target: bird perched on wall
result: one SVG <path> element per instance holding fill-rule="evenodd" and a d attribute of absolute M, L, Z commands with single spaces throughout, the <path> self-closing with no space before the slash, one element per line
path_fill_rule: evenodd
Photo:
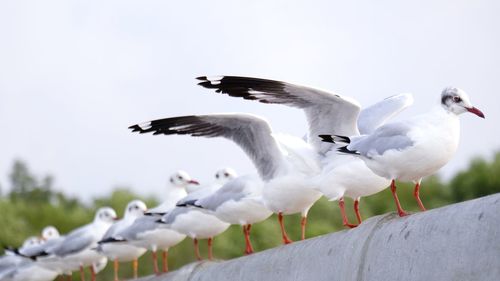
<path fill-rule="evenodd" d="M 440 106 L 427 113 L 419 115 L 404 121 L 388 123 L 378 128 L 370 134 L 357 136 L 321 135 L 323 141 L 333 143 L 346 143 L 347 145 L 337 149 L 342 153 L 356 156 L 363 160 L 371 170 L 380 176 L 391 180 L 391 190 L 400 216 L 407 215 L 400 203 L 396 191 L 395 180 L 415 182 L 414 195 L 421 210 L 426 210 L 419 196 L 420 185 L 422 178 L 435 173 L 449 161 L 456 151 L 458 147 L 460 131 L 460 124 L 459 115 L 466 112 L 472 113 L 484 119 L 484 114 L 472 105 L 468 96 L 463 90 L 449 86 L 442 91 L 440 102 Z"/>
<path fill-rule="evenodd" d="M 122 219 L 111 226 L 98 243 L 99 245 L 96 249 L 97 251 L 105 256 L 110 260 L 113 261 L 114 273 L 114 280 L 117 281 L 119 280 L 118 274 L 119 262 L 133 262 L 133 270 L 134 278 L 137 278 L 138 274 L 138 258 L 146 252 L 145 248 L 138 247 L 122 243 L 114 243 L 115 239 L 114 235 L 119 235 L 119 233 L 134 223 L 135 219 L 142 217 L 147 210 L 146 204 L 140 200 L 133 200 L 127 204 L 124 213 L 124 217 Z"/>
<path fill-rule="evenodd" d="M 338 134 L 353 135 L 368 134 L 404 109 L 413 103 L 413 97 L 409 94 L 403 94 L 390 97 L 362 110 L 358 102 L 351 98 L 321 90 L 280 81 L 248 77 L 228 76 L 210 77 L 205 76 L 197 78 L 200 86 L 234 97 L 239 97 L 249 100 L 254 100 L 269 104 L 279 104 L 302 109 L 305 114 L 308 124 L 307 141 L 315 150 L 321 163 L 321 172 L 311 177 L 310 181 L 312 186 L 320 191 L 332 202 L 338 199 L 344 226 L 355 227 L 355 224 L 349 223 L 344 206 L 344 197 L 351 197 L 354 201 L 354 208 L 359 224 L 362 220 L 359 210 L 359 201 L 361 197 L 374 194 L 388 187 L 390 181 L 373 173 L 362 160 L 350 155 L 339 155 L 336 150 L 336 145 L 321 142 L 317 135 L 329 132 Z"/>

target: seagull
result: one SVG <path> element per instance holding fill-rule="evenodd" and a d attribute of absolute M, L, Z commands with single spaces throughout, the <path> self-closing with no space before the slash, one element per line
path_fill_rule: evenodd
<path fill-rule="evenodd" d="M 231 225 L 219 219 L 210 211 L 194 208 L 190 205 L 200 199 L 211 195 L 227 182 L 237 177 L 236 172 L 232 169 L 226 168 L 217 171 L 215 175 L 216 180 L 213 184 L 205 186 L 196 191 L 189 194 L 185 197 L 178 201 L 175 208 L 164 216 L 158 222 L 165 224 L 168 228 L 173 229 L 190 237 L 193 241 L 194 245 L 195 255 L 198 260 L 202 259 L 200 254 L 198 240 L 201 239 L 208 239 L 208 256 L 211 261 L 213 258 L 212 247 L 213 237 L 223 233 Z"/>
<path fill-rule="evenodd" d="M 34 260 L 33 257 L 43 249 L 48 246 L 53 245 L 55 241 L 59 240 L 60 236 L 58 230 L 53 226 L 47 226 L 42 231 L 40 237 L 31 237 L 24 242 L 22 247 L 18 249 L 11 248 L 5 249 L 9 254 L 1 258 L 0 259 L 0 280 L 41 281 L 45 280 L 50 281 L 54 279 L 59 273 L 58 271 L 49 267 L 44 264 Z"/>
<path fill-rule="evenodd" d="M 62 259 L 67 267 L 75 270 L 80 269 L 81 280 L 84 280 L 84 267 L 89 266 L 91 273 L 91 277 L 93 281 L 95 280 L 95 273 L 94 266 L 98 263 L 102 263 L 105 258 L 94 250 L 98 245 L 96 244 L 117 219 L 116 212 L 111 208 L 107 207 L 103 207 L 98 209 L 94 218 L 93 222 L 75 229 L 65 236 L 64 240 L 53 247 L 48 248 L 42 256 L 47 256 L 55 260 Z"/>
<path fill-rule="evenodd" d="M 186 207 L 188 202 L 193 202 L 199 199 L 210 195 L 217 191 L 220 188 L 229 181 L 237 177 L 238 176 L 235 170 L 227 167 L 222 169 L 217 170 L 215 174 L 215 181 L 209 185 L 205 185 L 189 192 L 186 196 L 177 201 L 175 205 L 178 207 Z"/>
<path fill-rule="evenodd" d="M 60 238 L 60 234 L 58 230 L 53 226 L 46 226 L 42 231 L 40 237 L 31 237 L 26 240 L 23 244 L 23 246 L 19 248 L 7 247 L 4 249 L 9 253 L 22 257 L 31 259 L 41 253 L 46 247 L 51 245 Z"/>
<path fill-rule="evenodd" d="M 415 183 L 414 195 L 421 210 L 425 212 L 425 208 L 419 196 L 419 191 L 422 178 L 435 173 L 449 161 L 458 148 L 460 129 L 459 115 L 467 111 L 485 119 L 484 113 L 472 105 L 468 96 L 464 91 L 458 88 L 448 87 L 441 92 L 441 105 L 427 113 L 419 115 L 405 121 L 388 123 L 378 128 L 368 135 L 355 136 L 325 135 L 320 136 L 325 142 L 336 143 L 343 143 L 348 144 L 338 149 L 342 153 L 353 155 L 362 159 L 373 172 L 391 181 L 391 189 L 397 208 L 399 216 L 408 215 L 401 206 L 396 191 L 395 180 L 406 182 L 411 182 Z"/>
<path fill-rule="evenodd" d="M 321 193 L 311 187 L 310 178 L 320 172 L 320 166 L 314 149 L 300 138 L 281 134 L 273 134 L 270 125 L 266 120 L 251 114 L 235 113 L 225 114 L 195 115 L 167 118 L 130 126 L 133 132 L 161 134 L 188 134 L 192 136 L 217 137 L 224 137 L 238 144 L 253 162 L 264 185 L 262 196 L 262 200 L 267 208 L 278 215 L 283 241 L 286 245 L 291 242 L 284 228 L 283 215 L 301 213 L 302 217 L 301 224 L 302 236 L 304 240 L 307 214 L 312 205 L 321 197 Z"/>
<path fill-rule="evenodd" d="M 167 261 L 169 248 L 176 245 L 185 239 L 185 235 L 174 230 L 166 228 L 156 222 L 161 218 L 161 216 L 172 210 L 177 202 L 187 195 L 186 188 L 191 185 L 199 185 L 199 183 L 190 176 L 187 172 L 180 170 L 171 175 L 169 179 L 170 185 L 166 193 L 166 200 L 158 206 L 147 211 L 145 215 L 138 218 L 128 227 L 113 235 L 112 239 L 108 239 L 107 243 L 111 243 L 113 239 L 115 244 L 123 244 L 143 248 L 151 251 L 153 255 L 153 266 L 155 274 L 159 274 L 157 258 L 157 251 L 162 249 L 162 272 L 168 272 L 168 263 Z"/>
<path fill-rule="evenodd" d="M 264 184 L 258 177 L 251 175 L 245 175 L 230 180 L 219 189 L 209 196 L 190 202 L 194 206 L 212 211 L 215 216 L 221 220 L 231 224 L 241 225 L 243 230 L 246 245 L 245 250 L 246 255 L 253 253 L 253 249 L 250 238 L 250 232 L 252 224 L 263 221 L 271 216 L 272 212 L 266 208 L 262 202 L 262 191 Z"/>
<path fill-rule="evenodd" d="M 138 275 L 138 258 L 146 252 L 147 249 L 121 243 L 119 244 L 114 243 L 114 236 L 133 224 L 133 223 L 137 218 L 142 217 L 147 210 L 146 204 L 140 200 L 133 200 L 126 205 L 123 219 L 117 222 L 110 227 L 103 237 L 98 243 L 99 245 L 96 250 L 105 256 L 110 260 L 114 262 L 114 280 L 117 281 L 119 280 L 118 276 L 119 262 L 128 262 L 133 261 L 134 278 L 137 279 Z"/>
<path fill-rule="evenodd" d="M 351 136 L 370 133 L 413 103 L 413 97 L 409 94 L 403 94 L 390 97 L 362 110 L 358 102 L 351 98 L 321 90 L 280 81 L 248 77 L 227 76 L 211 77 L 203 76 L 198 78 L 200 86 L 234 97 L 239 97 L 249 100 L 255 100 L 269 104 L 279 104 L 302 109 L 306 115 L 309 129 L 307 137 L 308 143 L 313 147 L 321 161 L 321 172 L 311 178 L 311 184 L 331 201 L 338 201 L 340 208 L 344 226 L 353 227 L 358 225 L 349 223 L 345 210 L 344 196 L 354 199 L 354 208 L 358 222 L 362 221 L 359 209 L 359 201 L 361 197 L 372 195 L 388 187 L 390 181 L 372 172 L 361 159 L 350 155 L 338 155 L 333 144 L 322 143 L 316 135 L 328 133 L 342 134 Z"/>

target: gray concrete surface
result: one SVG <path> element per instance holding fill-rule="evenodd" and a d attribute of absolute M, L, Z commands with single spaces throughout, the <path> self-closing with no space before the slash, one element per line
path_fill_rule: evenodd
<path fill-rule="evenodd" d="M 215 281 L 256 280 L 260 281 L 323 280 L 350 280 L 354 281 L 379 280 L 417 281 L 446 280 L 460 281 L 481 280 L 500 280 L 500 194 L 494 195 L 400 218 L 394 213 L 371 218 L 355 229 L 342 231 L 314 238 L 228 261 L 220 262 L 206 262 L 189 264 L 179 270 L 162 276 L 142 278 L 141 281 Z"/>

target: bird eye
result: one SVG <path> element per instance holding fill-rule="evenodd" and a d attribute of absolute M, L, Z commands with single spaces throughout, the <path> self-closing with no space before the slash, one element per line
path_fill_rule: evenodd
<path fill-rule="evenodd" d="M 225 172 L 227 173 L 224 173 L 225 178 L 226 177 L 229 177 L 229 173 Z"/>
<path fill-rule="evenodd" d="M 219 178 L 219 174 L 217 174 L 214 176 L 218 179 Z"/>
<path fill-rule="evenodd" d="M 183 179 L 182 176 L 178 176 L 178 179 L 181 180 Z"/>
<path fill-rule="evenodd" d="M 458 96 L 454 96 L 453 99 L 454 102 L 457 103 L 461 102 L 463 100 Z"/>

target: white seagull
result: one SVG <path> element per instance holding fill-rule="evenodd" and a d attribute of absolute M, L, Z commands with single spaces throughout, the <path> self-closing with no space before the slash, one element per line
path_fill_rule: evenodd
<path fill-rule="evenodd" d="M 230 225 L 216 217 L 211 211 L 202 210 L 191 206 L 194 202 L 211 195 L 224 185 L 227 182 L 238 176 L 233 169 L 226 168 L 216 172 L 215 177 L 216 179 L 214 183 L 202 187 L 198 190 L 190 194 L 177 202 L 177 207 L 163 217 L 159 222 L 163 223 L 169 228 L 173 229 L 190 237 L 193 241 L 194 245 L 195 255 L 198 260 L 202 259 L 200 254 L 198 242 L 199 239 L 208 239 L 208 256 L 211 261 L 213 259 L 212 244 L 214 237 L 224 232 Z"/>
<path fill-rule="evenodd" d="M 284 135 L 273 134 L 267 121 L 254 115 L 239 113 L 219 114 L 185 116 L 162 119 L 128 127 L 135 132 L 161 134 L 187 134 L 192 136 L 217 137 L 223 137 L 233 141 L 241 147 L 252 161 L 264 183 L 262 194 L 262 200 L 267 208 L 277 214 L 282 232 L 283 242 L 286 244 L 291 242 L 285 230 L 283 222 L 283 215 L 302 213 L 302 238 L 304 238 L 307 214 L 312 205 L 321 197 L 321 193 L 311 187 L 310 178 L 320 172 L 320 164 L 314 149 L 300 138 Z"/>
<path fill-rule="evenodd" d="M 147 210 L 146 204 L 140 200 L 133 200 L 126 205 L 123 219 L 112 225 L 98 243 L 97 251 L 105 256 L 110 260 L 113 261 L 114 271 L 114 280 L 119 281 L 118 272 L 120 262 L 133 262 L 133 270 L 134 278 L 137 279 L 138 275 L 138 258 L 146 252 L 146 249 L 122 243 L 114 243 L 114 236 L 119 234 L 122 231 L 134 223 L 135 219 L 142 217 Z"/>
<path fill-rule="evenodd" d="M 219 189 L 212 194 L 204 198 L 190 202 L 194 206 L 212 211 L 215 216 L 227 223 L 241 225 L 243 230 L 246 247 L 245 248 L 245 254 L 249 254 L 253 253 L 253 249 L 250 238 L 250 232 L 252 224 L 260 222 L 265 220 L 271 216 L 272 212 L 266 208 L 262 202 L 262 191 L 264 184 L 258 177 L 250 175 L 245 175 L 230 180 Z"/>
<path fill-rule="evenodd" d="M 321 160 L 322 168 L 320 173 L 311 178 L 311 184 L 320 191 L 332 202 L 338 199 L 344 225 L 350 227 L 357 226 L 348 222 L 344 205 L 344 196 L 354 199 L 354 209 L 359 223 L 361 223 L 361 216 L 359 212 L 359 203 L 360 197 L 372 195 L 388 187 L 390 181 L 373 173 L 362 160 L 350 155 L 338 155 L 334 145 L 321 142 L 317 135 L 322 134 L 338 134 L 351 136 L 370 133 L 388 120 L 413 103 L 413 97 L 409 94 L 402 94 L 385 99 L 376 104 L 362 110 L 359 104 L 354 99 L 325 91 L 280 81 L 248 77 L 224 76 L 211 78 L 205 76 L 196 78 L 201 81 L 199 85 L 233 97 L 238 97 L 270 104 L 279 104 L 302 109 L 306 116 L 309 127 L 307 141 L 315 150 Z"/>
<path fill-rule="evenodd" d="M 173 209 L 178 201 L 187 195 L 186 188 L 191 185 L 198 185 L 199 183 L 191 178 L 189 174 L 184 171 L 178 171 L 171 175 L 169 179 L 170 185 L 166 192 L 165 201 L 158 206 L 149 210 L 146 215 L 136 219 L 130 226 L 117 233 L 112 237 L 116 244 L 125 244 L 146 249 L 151 251 L 153 256 L 153 266 L 155 274 L 159 273 L 157 258 L 157 251 L 162 250 L 162 272 L 168 272 L 168 249 L 176 245 L 185 239 L 185 235 L 174 230 L 166 228 L 156 222 L 165 214 Z"/>
<path fill-rule="evenodd" d="M 395 180 L 415 183 L 414 195 L 421 209 L 426 210 L 419 197 L 419 191 L 422 178 L 435 173 L 449 161 L 456 151 L 459 143 L 460 125 L 459 115 L 466 112 L 472 113 L 484 119 L 484 114 L 472 105 L 466 93 L 461 89 L 450 87 L 443 90 L 441 96 L 441 105 L 429 112 L 404 121 L 385 124 L 369 134 L 360 136 L 347 136 L 331 135 L 321 136 L 323 141 L 345 143 L 349 145 L 339 148 L 340 152 L 354 155 L 362 159 L 373 172 L 391 181 L 391 190 L 400 216 L 408 215 L 401 206 L 396 193 Z"/>
<path fill-rule="evenodd" d="M 98 264 L 103 262 L 106 258 L 95 251 L 95 249 L 98 245 L 97 243 L 117 219 L 116 213 L 112 208 L 104 207 L 98 210 L 92 223 L 85 225 L 74 230 L 67 234 L 61 242 L 45 250 L 44 255 L 48 255 L 47 259 L 51 258 L 55 260 L 62 259 L 67 268 L 74 270 L 80 270 L 81 280 L 84 280 L 84 267 L 89 266 L 92 280 L 95 280 L 95 266 Z"/>
<path fill-rule="evenodd" d="M 50 281 L 56 278 L 58 272 L 46 268 L 39 263 L 20 253 L 27 253 L 34 248 L 36 248 L 45 243 L 45 238 L 48 241 L 57 235 L 53 230 L 58 231 L 53 227 L 46 227 L 42 232 L 41 238 L 37 237 L 31 237 L 27 239 L 19 249 L 11 248 L 6 248 L 5 250 L 6 254 L 0 258 L 0 280 L 7 281 Z"/>

